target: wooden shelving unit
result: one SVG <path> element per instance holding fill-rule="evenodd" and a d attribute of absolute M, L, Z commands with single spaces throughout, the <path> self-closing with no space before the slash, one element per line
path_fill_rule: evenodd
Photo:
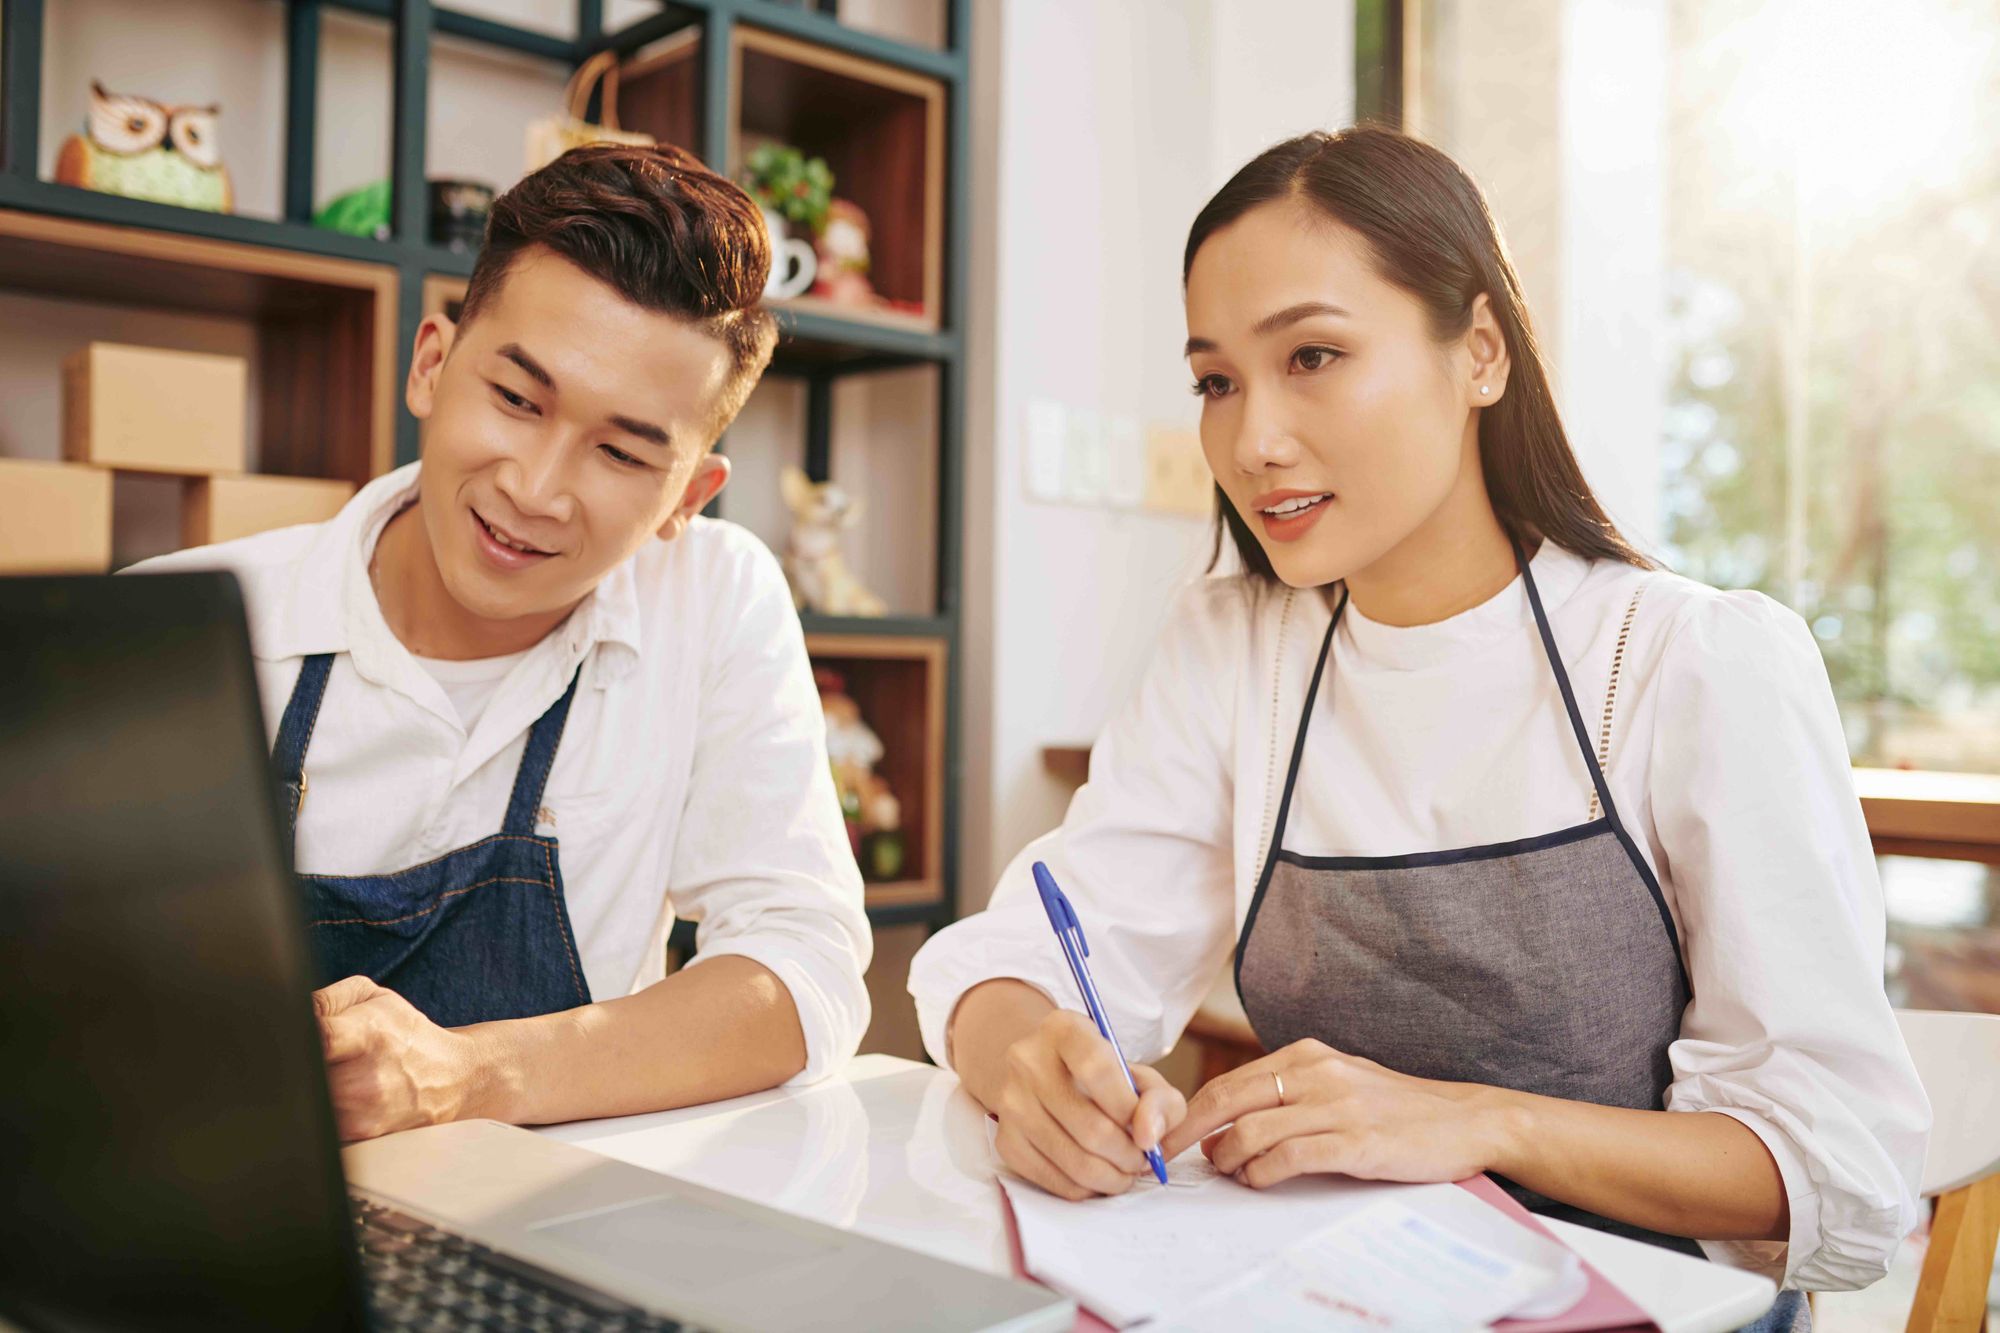
<path fill-rule="evenodd" d="M 951 719 L 956 715 L 963 364 L 966 55 L 970 0 L 950 0 L 949 49 L 938 51 L 859 33 L 810 8 L 755 1 L 695 6 L 644 21 L 612 40 L 635 57 L 625 65 L 619 100 L 621 124 L 685 146 L 739 174 L 751 136 L 771 137 L 828 160 L 839 196 L 855 199 L 872 221 L 873 282 L 883 295 L 921 304 L 924 314 L 858 309 L 806 297 L 775 303 L 784 332 L 771 372 L 806 384 L 805 471 L 817 481 L 831 475 L 833 384 L 843 377 L 928 365 L 939 372 L 937 598 L 930 614 L 869 620 L 804 616 L 814 661 L 838 667 L 890 753 L 883 772 L 903 804 L 917 873 L 902 882 L 867 886 L 870 914 L 879 923 L 938 923 L 955 916 L 958 745 Z"/>
<path fill-rule="evenodd" d="M 574 38 L 558 37 L 413 0 L 287 0 L 285 105 L 285 163 L 282 220 L 212 214 L 61 186 L 38 177 L 44 34 L 55 0 L 0 0 L 0 289 L 147 309 L 225 313 L 255 326 L 262 471 L 363 481 L 418 454 L 418 425 L 399 404 L 417 324 L 460 298 L 475 257 L 428 243 L 425 188 L 431 45 L 439 34 L 573 67 L 602 49 L 633 57 L 621 103 L 627 123 L 693 149 L 706 161 L 733 170 L 743 133 L 783 133 L 835 163 L 842 192 L 871 213 L 879 290 L 922 307 L 922 316 L 794 301 L 779 310 L 785 334 L 772 370 L 808 385 L 807 471 L 826 477 L 834 380 L 919 365 L 935 368 L 937 476 L 934 606 L 881 621 L 804 617 L 812 650 L 877 683 L 869 724 L 899 745 L 899 798 L 922 827 L 912 879 L 870 889 L 870 914 L 880 925 L 941 923 L 956 913 L 958 655 L 963 415 L 970 0 L 945 0 L 947 39 L 942 48 L 898 41 L 841 24 L 833 0 L 678 0 L 626 29 L 605 29 L 602 0 L 578 0 Z M 389 20 L 393 31 L 392 234 L 386 241 L 356 238 L 311 227 L 322 13 L 340 9 Z"/>
<path fill-rule="evenodd" d="M 857 353 L 902 353 L 909 363 L 935 359 L 946 349 L 944 341 L 870 338 L 868 328 L 911 334 L 938 334 L 942 309 L 947 82 L 937 77 L 749 25 L 731 28 L 729 100 L 723 111 L 724 157 L 730 175 L 740 175 L 751 138 L 780 140 L 828 161 L 839 196 L 858 203 L 871 221 L 875 265 L 870 278 L 882 296 L 920 305 L 923 312 L 846 306 L 807 294 L 773 303 L 795 335 L 820 346 L 820 353 L 789 348 L 788 363 L 801 366 Z M 692 26 L 650 45 L 624 71 L 619 101 L 621 123 L 683 146 L 712 142 L 700 97 L 704 35 Z"/>
<path fill-rule="evenodd" d="M 807 647 L 815 664 L 834 668 L 846 679 L 847 691 L 882 739 L 887 754 L 879 771 L 901 802 L 908 851 L 904 877 L 894 881 L 868 883 L 865 890 L 870 907 L 911 907 L 936 905 L 945 898 L 942 834 L 944 822 L 944 747 L 947 725 L 944 684 L 949 662 L 941 637 L 818 632 L 807 634 Z"/>
<path fill-rule="evenodd" d="M 235 316 L 256 324 L 261 376 L 261 471 L 363 483 L 391 466 L 394 455 L 393 341 L 396 315 L 396 275 L 386 267 L 302 252 L 0 209 L 0 290 Z"/>
<path fill-rule="evenodd" d="M 936 331 L 941 301 L 943 197 L 944 83 L 939 79 L 775 33 L 740 26 L 733 30 L 729 163 L 738 172 L 746 155 L 745 139 L 753 134 L 797 145 L 808 154 L 826 158 L 841 196 L 852 198 L 871 219 L 875 262 L 870 277 L 882 296 L 920 303 L 922 314 L 838 306 L 808 295 L 782 303 L 792 311 L 925 332 Z"/>

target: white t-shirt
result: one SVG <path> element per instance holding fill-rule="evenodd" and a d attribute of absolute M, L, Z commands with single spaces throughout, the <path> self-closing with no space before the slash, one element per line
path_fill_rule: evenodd
<path fill-rule="evenodd" d="M 1837 711 L 1816 645 L 1797 615 L 1757 593 L 1716 591 L 1672 574 L 1583 559 L 1545 542 L 1531 568 L 1595 750 L 1621 630 L 1632 608 L 1604 770 L 1621 818 L 1656 873 L 1679 930 L 1693 997 L 1669 1053 L 1672 1075 L 1663 1110 L 1727 1113 L 1758 1133 L 1779 1165 L 1790 1202 L 1789 1242 L 1704 1242 L 1710 1255 L 1820 1289 L 1873 1282 L 1912 1225 L 1930 1110 L 1883 990 L 1884 906 Z M 948 1015 L 968 988 L 994 976 L 1022 978 L 1068 1008 L 1079 1005 L 1029 874 L 1032 860 L 1046 860 L 1083 920 L 1097 984 L 1130 1057 L 1152 1061 L 1168 1051 L 1230 957 L 1257 885 L 1307 688 L 1332 612 L 1324 595 L 1230 577 L 1201 580 L 1176 605 L 1139 688 L 1107 726 L 1061 828 L 1030 845 L 1004 873 L 987 910 L 935 934 L 913 961 L 910 983 L 928 1049 L 943 1064 Z M 1479 846 L 1571 828 L 1591 818 L 1592 783 L 1518 578 L 1488 602 L 1436 624 L 1392 628 L 1349 607 L 1337 632 L 1307 743 L 1285 844 L 1300 855 L 1377 857 Z"/>
<path fill-rule="evenodd" d="M 440 684 L 468 735 L 474 731 L 481 716 L 506 677 L 529 654 L 527 649 L 513 654 L 479 659 L 457 660 L 439 659 L 413 655 L 415 661 Z"/>

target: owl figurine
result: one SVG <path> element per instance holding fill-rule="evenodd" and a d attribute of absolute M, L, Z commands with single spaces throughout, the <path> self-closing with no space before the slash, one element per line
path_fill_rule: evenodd
<path fill-rule="evenodd" d="M 63 144 L 54 170 L 56 183 L 184 207 L 226 213 L 233 210 L 233 186 L 215 137 L 219 106 L 167 106 L 144 97 L 112 93 L 93 80 L 87 134 L 71 135 Z"/>

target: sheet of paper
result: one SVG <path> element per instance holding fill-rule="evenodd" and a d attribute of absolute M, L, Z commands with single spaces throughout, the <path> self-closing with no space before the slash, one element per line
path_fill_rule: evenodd
<path fill-rule="evenodd" d="M 1416 1286 L 1436 1288 L 1423 1245 L 1457 1247 L 1456 1262 L 1520 1272 L 1520 1284 L 1494 1317 L 1555 1282 L 1566 1264 L 1580 1275 L 1580 1267 L 1565 1249 L 1534 1235 L 1452 1185 L 1387 1185 L 1323 1176 L 1305 1177 L 1259 1192 L 1218 1174 L 1195 1147 L 1170 1163 L 1168 1187 L 1144 1178 L 1123 1195 L 1072 1203 L 1009 1176 L 1002 1179 L 1016 1218 L 1026 1270 L 1118 1328 L 1160 1316 L 1188 1317 L 1218 1292 L 1285 1261 L 1318 1283 L 1349 1268 L 1426 1266 Z M 1375 1208 L 1393 1200 L 1404 1223 L 1399 1235 L 1383 1234 Z M 1257 1326 L 1239 1311 L 1213 1326 Z M 1251 1294 L 1259 1301 L 1284 1298 L 1262 1287 Z M 1314 1307 L 1323 1323 L 1328 1311 Z"/>
<path fill-rule="evenodd" d="M 1015 1215 L 1026 1270 L 1118 1328 L 1169 1311 L 1189 1308 L 1209 1293 L 1266 1264 L 1302 1234 L 1361 1207 L 1388 1187 L 1325 1177 L 1296 1180 L 1262 1194 L 1216 1173 L 1196 1146 L 1169 1163 L 1169 1186 L 1144 1176 L 1122 1195 L 1070 1203 L 1009 1175 L 1001 1178 Z"/>
<path fill-rule="evenodd" d="M 1177 1315 L 1147 1328 L 1167 1333 L 1217 1333 L 1249 1327 L 1265 1330 L 1368 1330 L 1372 1333 L 1437 1333 L 1484 1328 L 1560 1280 L 1560 1254 L 1547 1255 L 1558 1267 L 1525 1262 L 1466 1238 L 1445 1220 L 1427 1215 L 1392 1198 L 1380 1200 L 1291 1246 L 1272 1264 Z"/>

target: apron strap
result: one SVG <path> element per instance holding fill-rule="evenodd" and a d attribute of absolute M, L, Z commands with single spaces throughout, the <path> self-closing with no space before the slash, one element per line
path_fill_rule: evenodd
<path fill-rule="evenodd" d="M 1348 590 L 1343 582 L 1340 596 L 1324 638 L 1311 681 L 1297 732 L 1279 808 L 1274 822 L 1266 857 L 1265 875 L 1282 844 L 1297 779 L 1300 771 L 1308 733 L 1318 692 L 1330 653 L 1331 644 L 1348 603 Z"/>
<path fill-rule="evenodd" d="M 502 828 L 504 835 L 533 835 L 547 782 L 583 668 L 580 663 L 564 694 L 538 719 L 529 732 Z"/>
<path fill-rule="evenodd" d="M 1608 823 L 1650 893 L 1691 994 L 1693 981 L 1687 974 L 1676 926 L 1655 874 L 1639 850 L 1616 809 L 1607 780 L 1598 761 L 1557 648 L 1529 564 L 1517 540 L 1513 547 L 1543 645 L 1577 740 Z"/>
<path fill-rule="evenodd" d="M 333 654 L 314 654 L 304 658 L 298 679 L 286 705 L 272 750 L 272 763 L 287 831 L 295 834 L 295 824 L 303 786 L 303 764 L 323 701 L 333 662 Z"/>
<path fill-rule="evenodd" d="M 1544 649 L 1561 694 L 1573 731 L 1599 799 L 1607 816 L 1615 827 L 1620 823 L 1605 776 L 1595 754 L 1570 681 L 1561 659 L 1528 561 L 1518 541 L 1513 541 L 1513 548 Z"/>
<path fill-rule="evenodd" d="M 1331 644 L 1348 603 L 1349 594 L 1345 582 L 1321 646 L 1298 727 L 1281 799 L 1253 896 L 1237 941 L 1233 969 L 1238 995 L 1243 994 L 1241 981 L 1244 949 L 1253 929 L 1281 847 L 1318 692 L 1330 654 Z"/>

